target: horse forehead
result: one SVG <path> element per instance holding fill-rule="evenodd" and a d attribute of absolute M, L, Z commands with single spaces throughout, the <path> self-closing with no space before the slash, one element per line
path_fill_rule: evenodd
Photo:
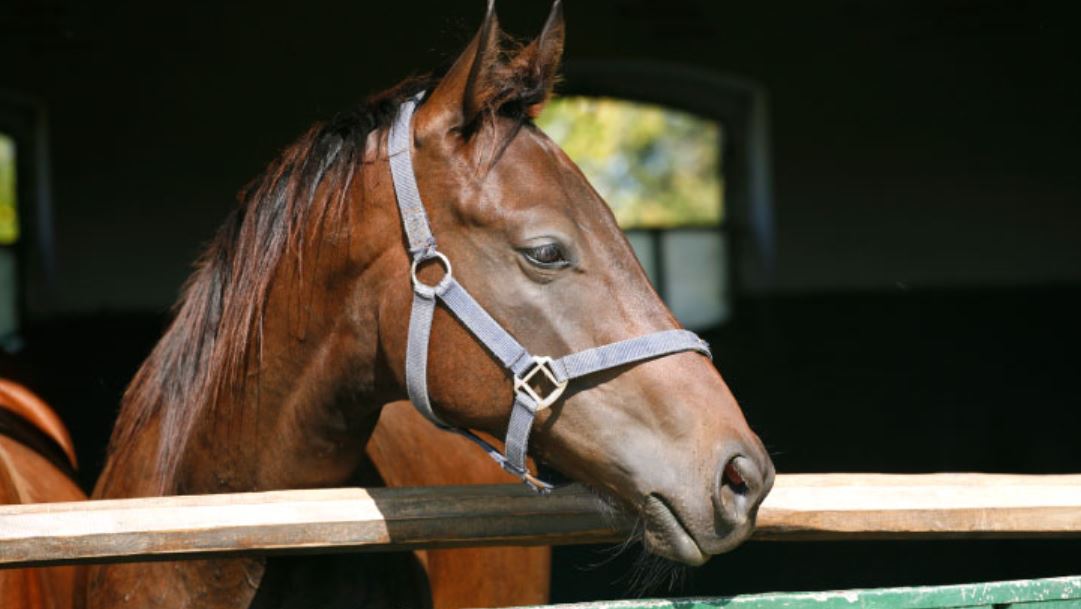
<path fill-rule="evenodd" d="M 518 205 L 531 206 L 552 206 L 568 212 L 585 211 L 592 191 L 583 175 L 559 147 L 536 128 L 527 126 L 522 128 L 516 136 L 508 143 L 503 152 L 493 165 L 489 174 L 495 180 L 490 180 L 492 186 L 513 194 L 509 199 Z M 603 201 L 595 201 L 603 206 Z"/>

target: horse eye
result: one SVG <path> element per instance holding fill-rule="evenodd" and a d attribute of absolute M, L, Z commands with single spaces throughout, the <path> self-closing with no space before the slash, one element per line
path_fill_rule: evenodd
<path fill-rule="evenodd" d="M 556 243 L 546 243 L 535 247 L 526 249 L 522 251 L 523 255 L 532 263 L 539 266 L 549 268 L 561 268 L 567 266 L 569 263 L 560 245 Z"/>

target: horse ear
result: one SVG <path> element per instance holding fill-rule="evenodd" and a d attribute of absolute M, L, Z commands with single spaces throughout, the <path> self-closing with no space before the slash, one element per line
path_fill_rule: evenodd
<path fill-rule="evenodd" d="M 485 106 L 486 84 L 491 82 L 493 73 L 499 69 L 500 57 L 500 31 L 494 7 L 495 0 L 488 0 L 486 15 L 479 31 L 429 96 L 417 113 L 417 130 L 421 133 L 447 132 L 454 128 L 470 125 Z"/>
<path fill-rule="evenodd" d="M 532 118 L 536 118 L 541 112 L 550 95 L 555 84 L 564 49 L 565 31 L 565 24 L 561 0 L 555 0 L 540 36 L 524 49 L 515 60 L 516 69 L 528 71 L 530 78 L 524 80 L 529 83 L 529 90 L 523 92 L 524 110 Z"/>

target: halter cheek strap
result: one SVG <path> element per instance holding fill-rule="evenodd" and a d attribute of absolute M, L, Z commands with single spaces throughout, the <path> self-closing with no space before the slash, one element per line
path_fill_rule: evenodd
<path fill-rule="evenodd" d="M 418 189 L 412 162 L 412 115 L 422 95 L 404 101 L 390 130 L 388 143 L 391 173 L 412 263 L 413 298 L 409 326 L 405 370 L 407 391 L 410 399 L 419 412 L 438 427 L 460 434 L 481 446 L 504 470 L 516 476 L 536 492 L 547 493 L 553 486 L 534 477 L 526 467 L 529 434 L 536 414 L 552 405 L 574 379 L 601 371 L 679 352 L 694 351 L 710 356 L 708 345 L 692 332 L 675 329 L 653 333 L 555 358 L 533 356 L 485 310 L 454 277 L 451 263 L 437 248 Z M 427 365 L 431 326 L 437 302 L 441 302 L 513 376 L 514 400 L 505 439 L 505 454 L 469 430 L 453 427 L 442 420 L 433 410 L 427 388 Z M 417 277 L 418 266 L 434 259 L 444 267 L 445 274 L 436 286 L 424 284 Z"/>

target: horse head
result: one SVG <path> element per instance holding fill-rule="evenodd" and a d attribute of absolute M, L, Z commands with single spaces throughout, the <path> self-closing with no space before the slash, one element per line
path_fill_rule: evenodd
<path fill-rule="evenodd" d="M 539 38 L 513 51 L 506 48 L 491 3 L 479 33 L 434 88 L 424 93 L 411 122 L 401 126 L 419 197 L 442 258 L 413 251 L 421 286 L 440 286 L 449 272 L 502 329 L 531 353 L 559 357 L 642 336 L 673 331 L 680 327 L 652 287 L 607 205 L 564 152 L 532 122 L 550 95 L 563 49 L 564 20 L 557 0 Z M 662 352 L 570 381 L 563 392 L 562 379 L 535 375 L 529 381 L 544 380 L 534 399 L 564 392 L 537 411 L 530 445 L 535 456 L 637 513 L 644 525 L 644 543 L 653 553 L 694 565 L 734 547 L 751 534 L 758 506 L 773 484 L 773 466 L 758 437 L 750 429 L 734 397 L 703 350 L 689 347 L 674 353 Z M 516 401 L 513 365 L 494 356 L 492 346 L 478 339 L 459 306 L 437 308 L 427 344 L 426 393 L 437 423 L 503 436 L 514 415 L 507 407 Z M 407 383 L 408 320 L 412 295 L 408 249 L 418 247 L 410 235 L 393 230 L 378 317 L 382 351 L 400 386 Z M 369 152 L 369 161 L 383 162 L 382 188 L 401 178 L 388 170 L 385 156 Z M 396 154 L 392 141 L 368 147 Z M 370 145 L 387 134 L 373 133 Z"/>

